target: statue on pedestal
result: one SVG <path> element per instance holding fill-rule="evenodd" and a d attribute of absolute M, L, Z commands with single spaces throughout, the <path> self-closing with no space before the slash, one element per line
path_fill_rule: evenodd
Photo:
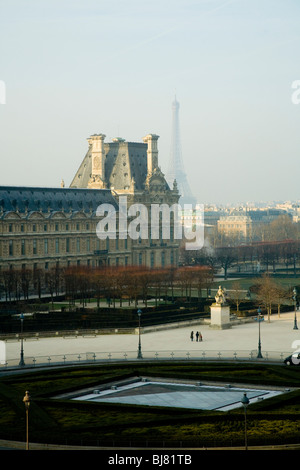
<path fill-rule="evenodd" d="M 211 322 L 210 327 L 217 329 L 224 329 L 231 328 L 230 319 L 230 307 L 226 299 L 226 289 L 219 286 L 218 290 L 215 297 L 215 303 L 212 304 L 210 308 L 211 310 Z"/>
<path fill-rule="evenodd" d="M 226 289 L 222 289 L 222 288 L 220 285 L 219 288 L 215 297 L 216 303 L 218 305 L 222 305 L 226 304 Z"/>

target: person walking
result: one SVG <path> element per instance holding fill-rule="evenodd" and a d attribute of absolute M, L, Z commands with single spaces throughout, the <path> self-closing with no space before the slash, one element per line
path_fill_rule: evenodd
<path fill-rule="evenodd" d="M 202 341 L 203 340 L 201 332 L 199 334 L 200 341 Z"/>
<path fill-rule="evenodd" d="M 196 335 L 196 341 L 198 342 L 199 337 L 199 333 L 197 330 Z"/>
<path fill-rule="evenodd" d="M 194 332 L 192 331 L 190 335 L 190 338 L 192 342 L 194 337 Z"/>

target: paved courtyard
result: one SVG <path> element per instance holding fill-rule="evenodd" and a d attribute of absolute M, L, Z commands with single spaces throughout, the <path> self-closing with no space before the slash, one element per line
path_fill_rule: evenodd
<path fill-rule="evenodd" d="M 231 329 L 218 330 L 210 328 L 209 324 L 194 324 L 188 327 L 170 328 L 141 334 L 141 346 L 143 358 L 196 358 L 215 357 L 219 354 L 223 357 L 248 357 L 252 353 L 256 358 L 258 345 L 258 324 L 255 320 L 248 323 L 234 324 Z M 46 362 L 52 363 L 63 360 L 68 360 L 118 359 L 133 359 L 137 357 L 139 334 L 105 334 L 94 336 L 61 337 L 33 339 L 24 340 L 24 355 L 26 364 Z M 280 360 L 300 347 L 300 312 L 298 312 L 299 320 L 299 330 L 294 330 L 294 312 L 272 315 L 270 323 L 266 317 L 260 324 L 261 334 L 261 347 L 264 358 Z M 5 342 L 7 365 L 17 364 L 20 357 L 20 341 L 16 339 Z M 191 330 L 202 332 L 203 342 L 190 341 Z"/>
<path fill-rule="evenodd" d="M 222 330 L 210 328 L 209 324 L 200 323 L 187 327 L 167 328 L 157 331 L 142 332 L 140 339 L 143 359 L 151 358 L 178 359 L 189 358 L 193 359 L 216 358 L 238 358 L 256 358 L 258 345 L 258 324 L 255 320 L 245 323 L 234 323 L 231 328 Z M 76 399 L 100 402 L 142 404 L 164 406 L 176 406 L 186 408 L 196 408 L 225 411 L 240 406 L 244 391 L 251 402 L 269 397 L 285 391 L 241 388 L 202 384 L 192 384 L 142 383 L 144 382 L 116 389 L 86 391 Z M 133 359 L 138 361 L 137 356 L 139 340 L 139 334 L 105 334 L 95 336 L 59 337 L 24 340 L 24 357 L 26 366 L 52 364 L 71 361 L 80 361 Z M 262 360 L 274 360 L 282 362 L 284 358 L 300 347 L 300 330 L 294 328 L 294 312 L 271 316 L 270 323 L 266 317 L 260 324 Z M 1 364 L 0 368 L 19 366 L 21 341 L 14 339 L 6 342 L 6 364 Z M 190 336 L 191 330 L 201 332 L 203 341 L 191 341 Z"/>

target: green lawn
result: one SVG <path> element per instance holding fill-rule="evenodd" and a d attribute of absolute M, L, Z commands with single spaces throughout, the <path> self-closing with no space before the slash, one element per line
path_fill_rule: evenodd
<path fill-rule="evenodd" d="M 258 278 L 256 277 L 247 278 L 231 279 L 224 281 L 225 280 L 216 281 L 212 284 L 212 288 L 218 288 L 219 285 L 223 285 L 221 286 L 224 287 L 229 290 L 232 288 L 232 284 L 236 282 L 238 282 L 243 290 L 247 290 L 253 285 L 254 285 Z M 273 279 L 275 280 L 274 281 L 283 287 L 288 288 L 292 288 L 295 286 L 300 285 L 300 279 L 299 277 L 295 278 L 277 277 Z"/>

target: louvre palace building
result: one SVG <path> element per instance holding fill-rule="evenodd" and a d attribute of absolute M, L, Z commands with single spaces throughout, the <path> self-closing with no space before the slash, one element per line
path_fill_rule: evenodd
<path fill-rule="evenodd" d="M 166 204 L 170 207 L 178 202 L 180 196 L 175 182 L 171 189 L 158 165 L 158 135 L 148 134 L 141 143 L 127 142 L 123 139 L 117 138 L 106 144 L 104 134 L 96 134 L 88 138 L 88 149 L 68 189 L 62 184 L 56 188 L 1 186 L 0 191 L 0 272 L 12 268 L 23 269 L 48 269 L 56 267 L 77 266 L 123 266 L 134 265 L 152 267 L 176 266 L 178 262 L 179 240 L 174 238 L 172 230 L 169 238 L 163 238 L 162 233 L 154 239 L 149 236 L 134 239 L 117 230 L 114 237 L 98 237 L 97 228 L 102 216 L 97 213 L 98 206 L 114 208 L 118 227 L 120 211 L 120 202 L 125 198 L 129 207 L 133 204 L 142 204 L 149 209 L 150 218 L 152 204 Z"/>

